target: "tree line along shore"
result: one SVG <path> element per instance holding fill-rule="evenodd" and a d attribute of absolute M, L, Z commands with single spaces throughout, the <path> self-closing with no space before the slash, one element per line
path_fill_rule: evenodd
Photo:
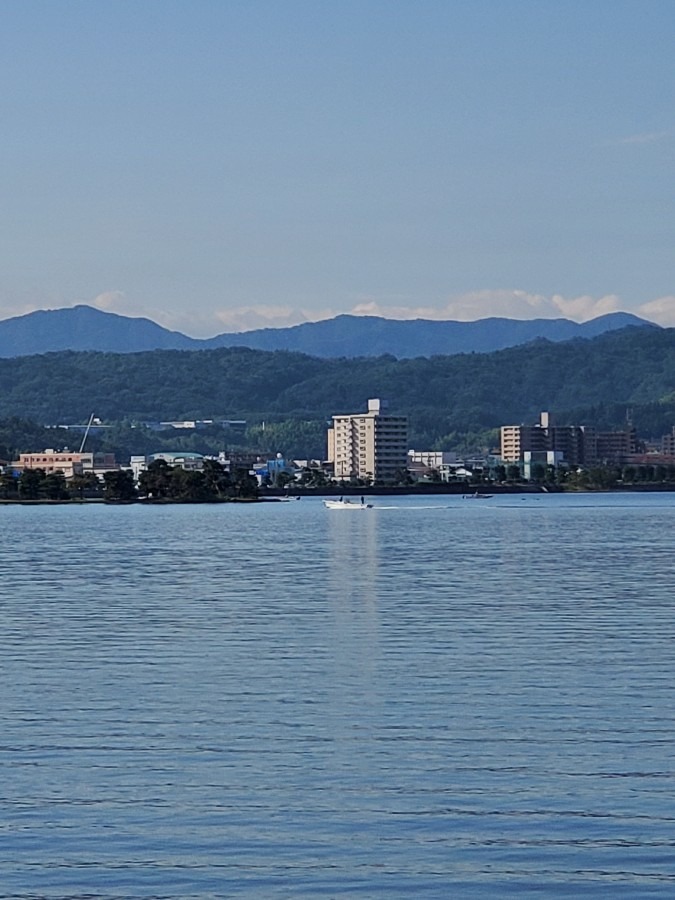
<path fill-rule="evenodd" d="M 675 466 L 634 467 L 602 466 L 576 472 L 544 472 L 529 481 L 523 481 L 516 472 L 517 467 L 504 467 L 504 481 L 482 475 L 455 483 L 436 482 L 387 484 L 368 484 L 355 479 L 351 482 L 326 482 L 319 485 L 307 481 L 287 482 L 283 487 L 263 486 L 245 468 L 230 472 L 217 461 L 206 459 L 202 471 L 186 470 L 179 466 L 172 466 L 160 459 L 151 463 L 135 483 L 131 471 L 122 469 L 105 473 L 101 479 L 92 473 L 77 475 L 67 481 L 61 472 L 48 473 L 40 469 L 27 469 L 17 475 L 5 472 L 0 477 L 0 503 L 50 504 L 91 502 L 124 503 L 217 503 L 274 500 L 287 497 L 382 495 L 479 495 L 488 491 L 492 494 L 523 494 L 586 491 L 675 491 Z"/>

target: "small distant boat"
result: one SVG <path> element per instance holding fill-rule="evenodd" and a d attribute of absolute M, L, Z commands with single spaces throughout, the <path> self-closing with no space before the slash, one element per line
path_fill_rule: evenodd
<path fill-rule="evenodd" d="M 490 499 L 494 496 L 491 494 L 487 494 L 481 493 L 477 491 L 477 492 L 467 495 L 463 495 L 463 499 L 478 500 Z"/>
<path fill-rule="evenodd" d="M 361 502 L 358 503 L 353 501 L 341 499 L 337 500 L 331 500 L 323 499 L 324 506 L 328 509 L 339 509 L 360 510 L 371 509 L 373 508 L 372 504 Z"/>

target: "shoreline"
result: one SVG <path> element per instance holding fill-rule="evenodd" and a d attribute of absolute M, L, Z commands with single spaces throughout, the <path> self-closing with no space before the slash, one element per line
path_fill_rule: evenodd
<path fill-rule="evenodd" d="M 566 489 L 556 485 L 522 484 L 507 485 L 503 484 L 436 484 L 403 486 L 337 487 L 311 488 L 305 489 L 293 486 L 289 489 L 268 488 L 260 498 L 300 497 L 381 496 L 420 496 L 450 495 L 469 496 L 476 494 L 504 495 L 521 494 L 589 494 L 612 493 L 653 492 L 675 492 L 675 483 L 623 485 L 604 489 Z"/>
<path fill-rule="evenodd" d="M 65 499 L 61 500 L 41 499 L 0 498 L 0 505 L 25 506 L 101 505 L 110 506 L 128 506 L 135 505 L 158 506 L 195 504 L 202 505 L 252 504 L 281 501 L 285 499 L 353 497 L 402 496 L 459 496 L 471 498 L 474 494 L 491 496 L 565 494 L 666 493 L 675 491 L 675 482 L 639 485 L 625 485 L 606 489 L 566 490 L 558 486 L 530 485 L 445 485 L 383 486 L 304 489 L 295 487 L 289 490 L 269 488 L 255 498 L 241 498 L 202 500 L 182 500 L 141 498 L 129 500 L 109 500 L 99 497 Z"/>

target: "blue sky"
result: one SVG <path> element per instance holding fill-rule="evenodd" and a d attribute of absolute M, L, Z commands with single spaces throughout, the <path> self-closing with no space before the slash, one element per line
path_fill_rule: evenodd
<path fill-rule="evenodd" d="M 417 0 L 413 2 L 170 0 L 0 1 L 0 124 L 0 317 L 85 302 L 129 315 L 144 315 L 194 335 L 292 323 L 349 312 L 405 317 L 454 318 L 566 316 L 580 320 L 617 309 L 631 310 L 666 325 L 675 325 L 675 58 L 675 4 L 669 0 Z"/>

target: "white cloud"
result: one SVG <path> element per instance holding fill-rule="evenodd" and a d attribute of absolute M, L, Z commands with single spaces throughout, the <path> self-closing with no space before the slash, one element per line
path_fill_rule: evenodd
<path fill-rule="evenodd" d="M 616 143 L 625 145 L 630 144 L 651 144 L 656 143 L 669 137 L 669 131 L 662 131 L 660 132 L 649 132 L 632 135 L 619 139 Z"/>
<path fill-rule="evenodd" d="M 655 322 L 664 327 L 675 327 L 675 296 L 668 295 L 643 304 L 635 310 L 635 314 Z"/>
<path fill-rule="evenodd" d="M 103 311 L 117 314 L 133 318 L 147 318 L 168 329 L 183 332 L 192 336 L 211 336 L 218 332 L 217 317 L 210 311 L 203 313 L 198 311 L 182 312 L 174 312 L 143 305 L 132 299 L 124 292 L 119 290 L 109 290 L 99 294 L 91 300 L 79 300 L 67 305 L 71 306 L 80 303 L 85 303 Z"/>
<path fill-rule="evenodd" d="M 452 297 L 446 304 L 438 306 L 406 303 L 406 298 L 387 297 L 380 300 L 375 297 L 363 296 L 348 309 L 295 309 L 289 306 L 260 305 L 218 310 L 213 315 L 221 330 L 240 331 L 269 327 L 274 328 L 327 319 L 343 313 L 359 316 L 373 316 L 404 320 L 417 319 L 471 321 L 491 317 L 502 317 L 522 320 L 536 318 L 566 318 L 581 322 L 624 309 L 618 295 L 610 294 L 599 297 L 584 295 L 568 297 L 558 294 L 547 296 L 524 291 L 503 289 L 476 291 Z M 636 311 L 647 318 L 655 319 L 657 314 L 667 315 L 663 301 L 654 301 L 653 313 Z M 199 329 L 205 334 L 206 316 Z"/>
<path fill-rule="evenodd" d="M 271 304 L 250 305 L 230 308 L 173 311 L 143 306 L 118 290 L 104 291 L 91 300 L 78 299 L 68 303 L 29 303 L 0 305 L 0 319 L 21 315 L 42 308 L 61 308 L 85 302 L 102 310 L 132 317 L 146 317 L 167 328 L 197 337 L 210 337 L 223 332 L 239 332 L 262 328 L 278 328 L 328 319 L 341 314 L 377 316 L 402 320 L 417 319 L 471 321 L 491 317 L 503 317 L 515 319 L 550 318 L 567 318 L 581 322 L 609 313 L 628 309 L 619 296 L 611 294 L 598 297 L 583 295 L 567 297 L 560 294 L 544 295 L 513 289 L 486 289 L 450 297 L 443 305 L 416 304 L 408 297 L 390 295 L 357 297 L 350 307 L 313 309 Z M 669 295 L 646 302 L 629 311 L 666 327 L 675 326 L 675 296 Z"/>
<path fill-rule="evenodd" d="M 551 299 L 551 303 L 563 317 L 582 322 L 620 310 L 620 301 L 618 296 L 610 294 L 597 298 L 587 295 L 571 298 L 565 298 L 560 295 L 554 295 Z"/>
<path fill-rule="evenodd" d="M 8 319 L 25 315 L 34 311 L 45 307 L 28 302 L 26 303 L 20 304 L 9 302 L 11 303 L 3 303 L 0 307 L 0 320 Z"/>
<path fill-rule="evenodd" d="M 519 290 L 483 290 L 460 295 L 452 298 L 443 307 L 422 306 L 385 305 L 373 300 L 357 304 L 350 312 L 355 315 L 372 315 L 401 319 L 424 318 L 438 320 L 472 321 L 489 317 L 502 317 L 520 319 L 565 317 L 580 321 L 585 321 L 620 309 L 620 300 L 615 294 L 596 298 L 586 295 L 568 298 L 558 295 L 548 297 Z"/>
<path fill-rule="evenodd" d="M 320 312 L 313 313 L 283 305 L 277 306 L 270 304 L 247 306 L 231 309 L 224 309 L 216 310 L 213 315 L 221 327 L 221 331 L 243 331 L 267 327 L 276 328 L 299 324 L 309 321 L 318 321 L 325 316 Z M 329 318 L 332 313 L 327 313 Z"/>
<path fill-rule="evenodd" d="M 101 310 L 106 311 L 119 312 L 125 305 L 125 296 L 124 292 L 116 290 L 104 292 L 98 295 L 91 301 L 91 305 Z"/>

